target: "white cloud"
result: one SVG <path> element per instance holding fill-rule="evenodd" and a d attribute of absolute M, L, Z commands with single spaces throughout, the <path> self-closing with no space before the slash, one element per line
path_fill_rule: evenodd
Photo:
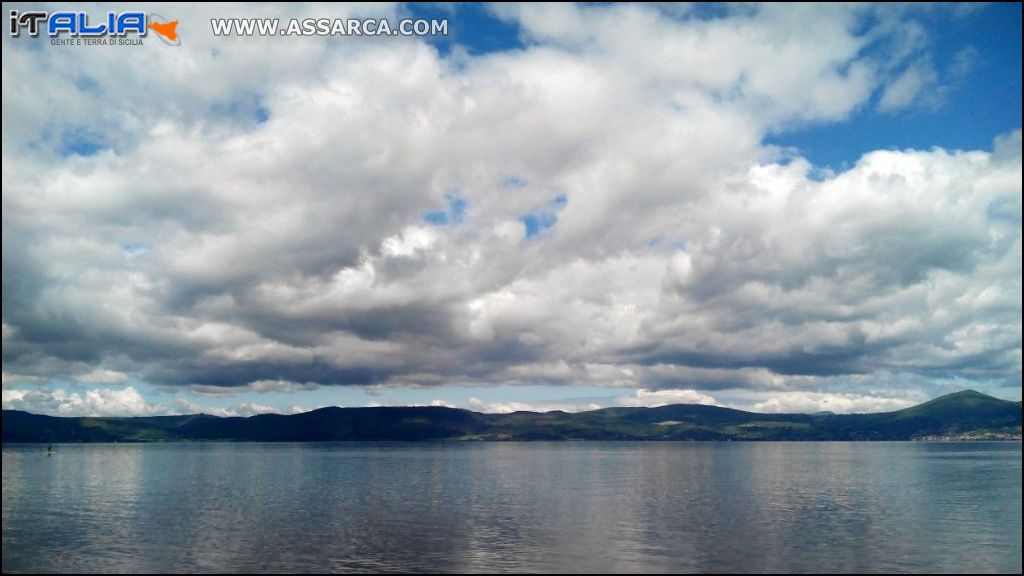
<path fill-rule="evenodd" d="M 487 402 L 472 397 L 469 402 L 469 410 L 486 413 L 511 413 L 519 411 L 539 412 L 560 411 L 572 413 L 599 409 L 603 406 L 595 402 L 585 400 L 581 401 L 566 400 L 562 401 L 537 401 L 527 402 L 521 401 Z"/>
<path fill-rule="evenodd" d="M 381 244 L 381 254 L 386 257 L 413 257 L 419 252 L 427 250 L 435 243 L 437 236 L 431 229 L 421 226 L 412 226 L 393 236 L 384 239 Z"/>
<path fill-rule="evenodd" d="M 242 386 L 213 386 L 195 385 L 190 387 L 191 391 L 199 395 L 220 396 L 226 396 L 249 392 L 265 393 L 270 392 L 281 392 L 290 393 L 313 390 L 319 387 L 316 383 L 301 383 L 284 380 L 257 380 Z"/>
<path fill-rule="evenodd" d="M 433 399 L 426 403 L 418 403 L 420 402 L 411 403 L 399 401 L 386 401 L 382 402 L 376 401 L 372 401 L 365 404 L 364 407 L 374 408 L 377 407 L 395 407 L 399 406 L 406 407 L 435 407 L 458 408 L 456 404 L 440 399 Z"/>
<path fill-rule="evenodd" d="M 934 108 L 940 105 L 944 96 L 944 90 L 940 85 L 937 73 L 929 61 L 919 61 L 910 66 L 886 87 L 879 102 L 879 110 L 886 112 L 892 112 L 904 109 L 916 104 Z"/>
<path fill-rule="evenodd" d="M 882 412 L 899 410 L 919 403 L 926 398 L 910 399 L 904 398 L 845 393 L 828 393 L 793 391 L 791 392 L 776 392 L 769 395 L 752 395 L 763 399 L 734 406 L 745 410 L 763 413 L 801 413 L 832 412 L 840 414 Z"/>
<path fill-rule="evenodd" d="M 61 388 L 53 389 L 3 389 L 3 409 L 19 410 L 55 416 L 150 416 L 203 413 L 222 417 L 239 416 L 249 416 L 266 413 L 291 414 L 305 412 L 311 409 L 300 406 L 280 407 L 247 401 L 239 402 L 227 407 L 209 406 L 193 402 L 182 397 L 176 399 L 173 407 L 158 403 L 150 403 L 132 385 L 121 389 L 99 388 L 78 392 L 69 391 Z"/>
<path fill-rule="evenodd" d="M 134 387 L 129 386 L 122 389 L 101 388 L 88 390 L 83 393 L 69 392 L 64 389 L 44 390 L 3 389 L 3 408 L 57 416 L 145 416 L 166 414 L 168 409 L 165 405 L 148 403 Z"/>
<path fill-rule="evenodd" d="M 237 403 L 229 407 L 208 406 L 196 403 L 184 398 L 178 397 L 176 401 L 177 413 L 184 414 L 204 414 L 221 417 L 247 417 L 260 414 L 296 414 L 306 412 L 312 409 L 299 406 L 281 407 L 261 404 L 247 401 Z"/>
<path fill-rule="evenodd" d="M 555 410 L 573 413 L 615 406 L 628 407 L 656 407 L 677 404 L 691 404 L 728 407 L 757 413 L 810 413 L 827 411 L 841 414 L 900 410 L 928 399 L 921 396 L 910 397 L 879 394 L 833 393 L 795 391 L 775 391 L 771 392 L 745 391 L 726 393 L 720 402 L 710 395 L 689 389 L 671 389 L 657 390 L 637 389 L 630 395 L 618 396 L 610 399 L 576 400 L 485 402 L 473 397 L 468 405 L 470 410 L 487 413 L 509 413 L 517 411 L 545 412 Z"/>
<path fill-rule="evenodd" d="M 639 389 L 631 396 L 620 396 L 615 399 L 615 404 L 621 406 L 654 407 L 675 404 L 687 404 L 715 405 L 719 403 L 712 397 L 694 390 L 682 389 L 675 389 L 655 390 Z"/>
<path fill-rule="evenodd" d="M 1020 387 L 1020 132 L 1010 133 L 989 151 L 887 151 L 868 154 L 846 171 L 821 175 L 805 159 L 787 157 L 765 139 L 789 127 L 848 119 L 880 93 L 880 107 L 897 111 L 940 94 L 925 32 L 905 11 L 830 5 L 727 7 L 721 19 L 677 18 L 651 6 L 525 6 L 493 8 L 521 27 L 526 49 L 476 56 L 455 49 L 446 56 L 421 41 L 343 42 L 212 39 L 198 29 L 178 51 L 145 50 L 128 63 L 107 52 L 35 50 L 23 39 L 3 38 L 4 81 L 4 381 L 72 379 L 109 385 L 125 378 L 212 395 L 251 391 L 301 391 L 327 385 L 578 384 L 647 390 L 637 403 L 661 401 L 661 391 L 691 390 L 699 401 L 729 391 L 847 393 L 848 376 L 890 373 Z M 463 215 L 436 227 L 424 215 L 449 210 L 452 197 L 464 200 Z M 224 7 L 176 8 L 163 11 L 200 23 Z M 94 138 L 105 151 L 85 156 L 66 149 L 75 139 Z M 524 219 L 541 215 L 550 227 L 528 239 Z M 348 6 L 341 12 L 392 13 L 396 7 Z M 307 16 L 337 8 L 264 8 Z M 483 404 L 485 410 L 511 410 L 517 404 Z M 266 407 L 254 405 L 229 409 L 248 414 Z M 879 45 L 892 52 L 892 62 L 877 57 Z M 893 386 L 932 386 L 917 378 Z"/>
<path fill-rule="evenodd" d="M 97 368 L 89 372 L 73 377 L 77 381 L 90 384 L 122 384 L 128 380 L 127 375 L 119 371 Z"/>
<path fill-rule="evenodd" d="M 16 384 L 39 383 L 43 381 L 43 378 L 37 376 L 18 374 L 14 374 L 4 371 L 2 373 L 2 385 L 5 386 Z"/>
<path fill-rule="evenodd" d="M 981 59 L 979 51 L 974 46 L 968 46 L 959 50 L 955 53 L 949 66 L 948 75 L 955 80 L 960 80 L 966 78 L 975 67 L 977 67 Z"/>

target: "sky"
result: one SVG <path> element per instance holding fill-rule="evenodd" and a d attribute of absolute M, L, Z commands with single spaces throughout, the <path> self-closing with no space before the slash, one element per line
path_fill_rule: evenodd
<path fill-rule="evenodd" d="M 866 412 L 894 410 L 968 387 L 1012 401 L 1021 399 L 1021 16 L 1019 4 L 924 5 L 531 5 L 144 5 L 145 11 L 179 23 L 180 46 L 166 46 L 151 34 L 141 46 L 59 46 L 46 37 L 2 36 L 3 408 L 57 415 L 110 415 L 294 413 L 324 406 L 441 405 L 493 412 L 703 403 L 767 412 Z M 450 23 L 448 37 L 219 37 L 211 34 L 211 17 L 444 19 Z M 72 8 L 72 4 L 4 4 L 5 11 Z M 111 7 L 90 3 L 75 7 L 101 16 Z"/>

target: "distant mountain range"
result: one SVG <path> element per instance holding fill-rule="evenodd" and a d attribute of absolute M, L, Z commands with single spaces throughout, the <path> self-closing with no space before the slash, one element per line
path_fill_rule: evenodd
<path fill-rule="evenodd" d="M 566 412 L 487 414 L 445 407 L 324 408 L 296 415 L 267 414 L 248 417 L 218 417 L 206 415 L 143 417 L 52 417 L 11 410 L 2 411 L 2 442 L 54 443 L 63 442 L 240 441 L 281 441 L 477 440 L 805 440 L 1021 439 L 1022 402 L 1005 401 L 973 391 L 962 391 L 896 412 L 842 415 L 828 413 L 806 414 L 763 414 L 712 406 L 679 404 L 652 408 L 609 408 L 577 413 Z"/>

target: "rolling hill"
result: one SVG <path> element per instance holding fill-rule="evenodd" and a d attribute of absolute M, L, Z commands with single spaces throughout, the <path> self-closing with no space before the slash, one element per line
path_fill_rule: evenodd
<path fill-rule="evenodd" d="M 324 408 L 295 415 L 266 414 L 248 417 L 219 417 L 204 415 L 144 417 L 54 417 L 4 409 L 2 442 L 48 443 L 67 442 L 236 441 L 404 441 L 448 439 L 471 440 L 895 440 L 934 439 L 1021 439 L 1021 403 L 1002 400 L 973 391 L 962 391 L 899 411 L 869 414 L 763 414 L 705 405 L 671 405 L 652 408 L 608 408 L 572 414 L 567 412 L 488 414 L 443 407 Z"/>

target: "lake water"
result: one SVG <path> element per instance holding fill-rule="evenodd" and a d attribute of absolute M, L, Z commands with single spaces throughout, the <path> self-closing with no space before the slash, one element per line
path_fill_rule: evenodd
<path fill-rule="evenodd" d="M 3 572 L 360 571 L 538 571 L 551 572 L 936 571 L 1021 572 L 1022 482 L 1021 443 L 435 443 L 58 445 L 50 457 L 40 445 L 3 445 L 2 564 Z"/>

